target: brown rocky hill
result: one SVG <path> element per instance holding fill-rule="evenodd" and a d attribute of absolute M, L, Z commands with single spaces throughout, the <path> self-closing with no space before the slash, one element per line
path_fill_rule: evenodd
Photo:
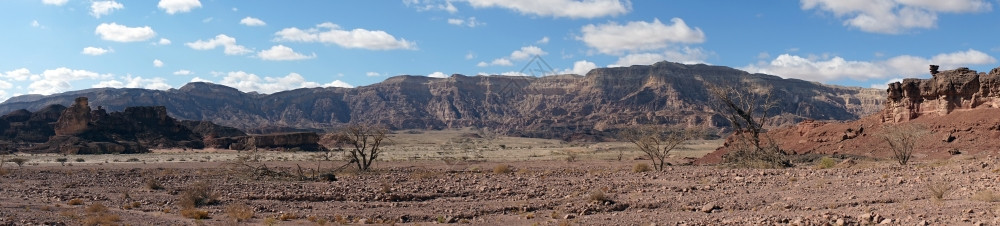
<path fill-rule="evenodd" d="M 170 115 L 179 119 L 204 120 L 253 132 L 263 130 L 275 132 L 285 128 L 326 129 L 346 123 L 382 123 L 393 129 L 442 129 L 474 126 L 493 128 L 512 135 L 568 139 L 591 139 L 609 134 L 619 128 L 637 124 L 676 124 L 692 126 L 725 127 L 727 122 L 714 113 L 706 84 L 730 84 L 739 89 L 772 92 L 779 102 L 772 115 L 778 115 L 780 124 L 792 124 L 806 119 L 825 120 L 854 120 L 880 110 L 886 94 L 876 89 L 833 86 L 763 74 L 753 74 L 728 67 L 661 62 L 653 65 L 594 69 L 585 76 L 563 75 L 540 77 L 478 76 L 454 75 L 448 78 L 432 78 L 421 76 L 396 76 L 376 84 L 354 88 L 305 88 L 269 94 L 245 93 L 229 87 L 207 83 L 190 83 L 180 88 L 163 91 L 139 89 L 90 89 L 46 96 L 22 96 L 9 99 L 0 105 L 0 113 L 21 109 L 38 109 L 53 104 L 69 104 L 78 96 L 88 97 L 93 104 L 111 110 L 120 110 L 130 106 L 166 106 Z"/>
<path fill-rule="evenodd" d="M 913 155 L 918 159 L 940 159 L 955 153 L 976 154 L 985 151 L 995 151 L 1000 145 L 1000 85 L 1000 66 L 987 73 L 978 72 L 965 68 L 961 68 L 935 73 L 931 79 L 907 79 L 889 85 L 884 109 L 878 113 L 855 121 L 841 122 L 821 122 L 805 121 L 793 127 L 776 129 L 766 133 L 778 142 L 782 149 L 799 154 L 842 154 L 881 157 L 889 157 L 891 151 L 886 142 L 879 136 L 886 133 L 887 126 L 902 124 L 916 124 L 927 132 L 916 144 Z M 726 151 L 724 147 L 699 161 L 703 163 L 717 162 Z"/>

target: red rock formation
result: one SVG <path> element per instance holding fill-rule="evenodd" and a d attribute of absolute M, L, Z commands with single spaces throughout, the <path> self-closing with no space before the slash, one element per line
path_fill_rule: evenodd
<path fill-rule="evenodd" d="M 887 91 L 887 99 L 885 108 L 881 113 L 883 122 L 900 122 L 912 120 L 923 115 L 945 115 L 960 110 L 979 108 L 1000 108 L 1000 68 L 993 69 L 990 73 L 981 73 L 963 67 L 958 69 L 938 72 L 931 79 L 906 79 L 901 82 L 889 84 Z"/>
<path fill-rule="evenodd" d="M 79 97 L 75 99 L 75 103 L 65 110 L 62 113 L 55 125 L 55 135 L 64 135 L 69 136 L 78 135 L 86 131 L 91 120 L 91 110 L 88 103 L 88 99 L 85 97 Z"/>

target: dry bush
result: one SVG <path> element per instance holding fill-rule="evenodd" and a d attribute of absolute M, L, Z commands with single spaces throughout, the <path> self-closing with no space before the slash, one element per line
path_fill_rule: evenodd
<path fill-rule="evenodd" d="M 299 218 L 296 214 L 292 213 L 283 213 L 278 216 L 278 220 L 283 221 L 287 221 L 294 220 Z"/>
<path fill-rule="evenodd" d="M 186 208 L 188 209 L 184 209 L 180 210 L 181 217 L 182 216 L 187 218 L 196 219 L 209 219 L 209 213 L 206 211 L 199 210 L 194 208 Z"/>
<path fill-rule="evenodd" d="M 150 177 L 150 178 L 145 179 L 144 184 L 147 189 L 152 190 L 160 190 L 164 189 L 160 181 L 155 178 Z"/>
<path fill-rule="evenodd" d="M 986 202 L 1000 202 L 1000 195 L 999 195 L 995 193 L 991 190 L 981 190 L 972 195 L 972 199 L 974 200 Z"/>
<path fill-rule="evenodd" d="M 666 160 L 672 150 L 679 148 L 683 143 L 701 136 L 701 130 L 689 128 L 675 127 L 643 126 L 632 128 L 628 128 L 623 130 L 619 133 L 619 137 L 635 145 L 638 149 L 649 157 L 653 164 L 653 166 L 656 170 L 663 171 L 668 164 Z"/>
<path fill-rule="evenodd" d="M 834 167 L 837 163 L 835 159 L 828 157 L 821 157 L 817 163 L 816 167 L 820 169 L 828 169 Z"/>
<path fill-rule="evenodd" d="M 606 196 L 606 194 L 601 190 L 593 190 L 588 196 L 588 200 L 592 202 L 601 202 L 610 201 L 610 198 Z"/>
<path fill-rule="evenodd" d="M 511 166 L 505 164 L 501 164 L 494 167 L 493 172 L 496 174 L 504 174 L 511 173 L 512 171 Z"/>
<path fill-rule="evenodd" d="M 23 158 L 14 158 L 7 160 L 7 161 L 15 163 L 20 168 L 22 167 L 24 163 L 28 162 L 30 160 Z"/>
<path fill-rule="evenodd" d="M 642 172 L 646 172 L 651 170 L 649 166 L 650 165 L 648 165 L 644 163 L 636 163 L 633 168 L 633 172 L 639 173 Z"/>
<path fill-rule="evenodd" d="M 213 191 L 211 184 L 205 181 L 201 181 L 190 185 L 181 193 L 178 202 L 181 208 L 186 209 L 192 209 L 198 207 L 215 203 L 218 198 L 218 194 Z"/>
<path fill-rule="evenodd" d="M 892 155 L 891 157 L 901 165 L 905 165 L 908 163 L 912 156 L 913 151 L 919 139 L 928 133 L 924 125 L 914 124 L 900 124 L 896 125 L 891 125 L 883 128 L 884 133 L 878 135 L 889 145 Z"/>
<path fill-rule="evenodd" d="M 120 221 L 120 216 L 112 214 L 108 212 L 108 208 L 102 204 L 96 203 L 85 208 L 86 213 L 86 218 L 83 219 L 82 224 L 87 226 L 108 225 L 114 225 Z"/>
<path fill-rule="evenodd" d="M 78 198 L 74 198 L 74 199 L 68 201 L 67 204 L 72 205 L 83 205 L 84 203 L 84 201 Z"/>
<path fill-rule="evenodd" d="M 737 86 L 746 87 L 742 90 L 736 89 L 737 85 L 720 86 L 713 84 L 706 84 L 711 94 L 718 100 L 715 107 L 731 124 L 733 133 L 724 145 L 730 151 L 723 156 L 723 162 L 733 167 L 742 168 L 783 168 L 792 166 L 786 155 L 769 136 L 765 135 L 764 125 L 768 123 L 769 114 L 778 103 L 772 97 L 773 88 L 765 87 L 767 85 L 759 84 L 742 84 Z"/>
<path fill-rule="evenodd" d="M 343 131 L 341 135 L 347 139 L 343 142 L 343 146 L 347 146 L 348 156 L 352 163 L 356 163 L 357 167 L 362 171 L 368 171 L 373 163 L 379 156 L 383 150 L 380 149 L 388 133 L 388 129 L 381 126 L 355 124 L 347 126 Z"/>
<path fill-rule="evenodd" d="M 945 195 L 947 195 L 953 188 L 950 182 L 943 180 L 939 181 L 928 181 L 927 185 L 927 190 L 932 199 L 936 201 L 942 201 Z"/>
<path fill-rule="evenodd" d="M 237 222 L 242 222 L 254 217 L 255 213 L 254 209 L 248 205 L 242 204 L 230 204 L 224 209 L 227 215 L 237 220 Z"/>

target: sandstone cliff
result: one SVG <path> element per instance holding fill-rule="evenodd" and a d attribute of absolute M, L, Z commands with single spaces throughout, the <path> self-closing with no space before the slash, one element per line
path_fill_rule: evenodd
<path fill-rule="evenodd" d="M 376 84 L 354 88 L 313 88 L 293 90 L 266 95 L 241 92 L 233 88 L 206 83 L 190 83 L 180 88 L 165 91 L 134 89 L 91 89 L 47 96 L 25 96 L 12 98 L 0 105 L 0 113 L 20 109 L 35 109 L 52 104 L 69 104 L 78 96 L 88 97 L 96 105 L 101 105 L 110 110 L 120 110 L 130 106 L 166 106 L 169 114 L 180 119 L 209 121 L 250 131 L 283 131 L 275 128 L 295 128 L 326 129 L 347 123 L 382 123 L 393 129 L 438 129 L 468 127 L 489 127 L 514 135 L 566 139 L 592 139 L 613 133 L 617 128 L 639 124 L 673 124 L 725 128 L 727 122 L 717 116 L 711 106 L 713 100 L 706 90 L 706 84 L 730 84 L 742 90 L 757 89 L 773 93 L 779 101 L 774 113 L 780 125 L 789 125 L 806 119 L 827 120 L 853 120 L 879 111 L 885 98 L 884 93 L 874 89 L 832 86 L 762 74 L 752 74 L 728 67 L 661 62 L 653 65 L 594 69 L 585 76 L 567 75 L 540 77 L 476 76 L 454 75 L 448 78 L 430 78 L 422 76 L 396 76 Z"/>
<path fill-rule="evenodd" d="M 1000 108 L 1000 68 L 995 68 L 988 73 L 980 72 L 966 68 L 957 68 L 959 69 L 939 72 L 934 74 L 931 79 L 906 79 L 901 82 L 890 84 L 887 90 L 888 97 L 885 108 L 881 113 L 883 121 L 892 122 L 908 121 L 924 115 L 945 115 L 954 111 L 984 107 L 989 108 Z"/>

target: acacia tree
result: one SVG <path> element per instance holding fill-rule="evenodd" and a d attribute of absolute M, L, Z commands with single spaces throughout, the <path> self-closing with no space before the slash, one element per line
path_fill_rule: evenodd
<path fill-rule="evenodd" d="M 348 146 L 349 158 L 357 165 L 359 170 L 368 171 L 371 165 L 378 157 L 382 151 L 380 148 L 388 134 L 388 130 L 381 126 L 357 124 L 352 124 L 343 129 L 342 133 L 345 139 L 344 143 Z"/>
<path fill-rule="evenodd" d="M 665 129 L 654 126 L 638 126 L 638 127 L 626 129 L 620 132 L 619 136 L 623 139 L 637 146 L 638 149 L 649 157 L 653 163 L 654 168 L 659 171 L 663 171 L 667 164 L 665 161 L 669 153 L 685 142 L 698 137 L 701 135 L 700 130 L 685 128 L 671 128 Z"/>
<path fill-rule="evenodd" d="M 924 126 L 919 124 L 900 124 L 898 125 L 891 125 L 883 128 L 884 133 L 879 134 L 879 137 L 883 139 L 889 146 L 892 153 L 891 157 L 897 161 L 901 165 L 906 165 L 911 158 L 914 149 L 918 140 L 922 137 L 927 134 L 927 132 Z"/>
<path fill-rule="evenodd" d="M 730 150 L 722 159 L 727 163 L 741 167 L 770 168 L 778 168 L 790 166 L 790 162 L 785 158 L 785 154 L 775 142 L 763 134 L 765 125 L 770 118 L 769 111 L 775 107 L 777 103 L 772 97 L 773 89 L 759 84 L 752 84 L 744 90 L 739 90 L 732 86 L 719 86 L 711 84 L 706 84 L 710 92 L 717 100 L 716 110 L 731 123 L 733 131 L 730 146 Z"/>

